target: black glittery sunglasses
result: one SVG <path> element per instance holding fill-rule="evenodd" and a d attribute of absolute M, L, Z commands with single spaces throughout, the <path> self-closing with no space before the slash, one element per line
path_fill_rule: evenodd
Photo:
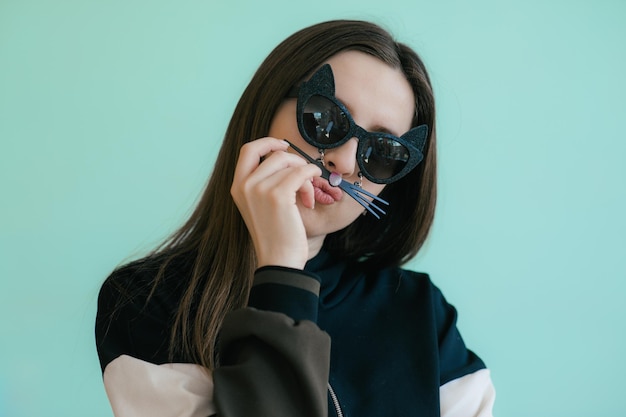
<path fill-rule="evenodd" d="M 362 175 L 372 182 L 382 184 L 388 184 L 396 181 L 406 175 L 420 163 L 423 158 L 422 152 L 428 133 L 428 126 L 424 124 L 414 128 L 399 137 L 383 132 L 369 132 L 356 124 L 347 109 L 335 96 L 335 89 L 333 73 L 329 64 L 325 64 L 307 81 L 301 84 L 297 89 L 290 92 L 289 97 L 297 97 L 297 124 L 301 135 L 309 144 L 318 148 L 322 153 L 324 149 L 334 148 L 342 145 L 354 137 L 358 138 L 357 161 Z"/>

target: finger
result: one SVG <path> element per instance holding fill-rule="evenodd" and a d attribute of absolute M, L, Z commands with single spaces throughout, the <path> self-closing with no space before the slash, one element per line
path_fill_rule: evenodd
<path fill-rule="evenodd" d="M 235 179 L 240 179 L 245 178 L 258 167 L 262 159 L 262 158 L 275 151 L 284 151 L 289 147 L 288 143 L 283 140 L 267 137 L 266 138 L 258 139 L 243 145 L 240 152 L 235 171 Z"/>
<path fill-rule="evenodd" d="M 311 177 L 320 176 L 321 172 L 320 168 L 313 164 L 306 164 L 301 166 L 291 167 L 291 166 L 278 171 L 272 175 L 261 180 L 255 183 L 249 183 L 250 189 L 254 189 L 259 194 L 273 194 L 275 199 L 285 201 L 286 198 L 291 203 L 295 203 L 295 195 L 299 192 L 304 192 L 304 195 L 311 194 L 313 190 L 311 182 Z"/>
<path fill-rule="evenodd" d="M 309 180 L 304 182 L 301 187 L 298 191 L 298 195 L 299 195 L 303 205 L 308 208 L 313 209 L 315 204 L 314 193 L 314 188 L 311 180 Z"/>
<path fill-rule="evenodd" d="M 249 174 L 248 181 L 251 183 L 255 183 L 259 181 L 263 181 L 267 178 L 287 168 L 304 166 L 308 164 L 308 162 L 299 156 L 280 151 L 270 153 L 264 160 L 254 171 Z"/>

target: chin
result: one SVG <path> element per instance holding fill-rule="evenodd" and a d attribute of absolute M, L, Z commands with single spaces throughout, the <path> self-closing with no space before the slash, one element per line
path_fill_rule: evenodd
<path fill-rule="evenodd" d="M 329 205 L 325 205 L 317 204 L 314 209 L 300 208 L 301 214 L 308 237 L 312 237 L 325 236 L 345 228 L 355 221 L 362 212 L 362 210 L 354 210 L 346 211 L 347 206 L 340 208 L 337 204 Z"/>

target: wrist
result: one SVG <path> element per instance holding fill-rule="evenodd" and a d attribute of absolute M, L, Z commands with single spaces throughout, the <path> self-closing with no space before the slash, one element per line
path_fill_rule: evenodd
<path fill-rule="evenodd" d="M 301 254 L 296 254 L 291 251 L 287 252 L 283 251 L 269 251 L 257 254 L 257 267 L 260 268 L 270 266 L 274 266 L 286 268 L 291 268 L 297 270 L 303 270 L 308 258 L 308 250 Z"/>
<path fill-rule="evenodd" d="M 292 268 L 277 266 L 266 266 L 256 270 L 253 284 L 247 306 L 258 309 L 283 313 L 297 321 L 304 320 L 317 321 L 318 297 L 321 285 L 319 276 L 306 271 Z"/>

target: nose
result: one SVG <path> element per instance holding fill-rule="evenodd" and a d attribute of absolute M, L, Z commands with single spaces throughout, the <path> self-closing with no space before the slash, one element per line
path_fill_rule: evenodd
<path fill-rule="evenodd" d="M 344 177 L 349 177 L 354 174 L 357 168 L 356 155 L 358 144 L 358 138 L 352 138 L 339 147 L 325 150 L 324 157 L 325 163 L 330 172 L 336 172 Z"/>

